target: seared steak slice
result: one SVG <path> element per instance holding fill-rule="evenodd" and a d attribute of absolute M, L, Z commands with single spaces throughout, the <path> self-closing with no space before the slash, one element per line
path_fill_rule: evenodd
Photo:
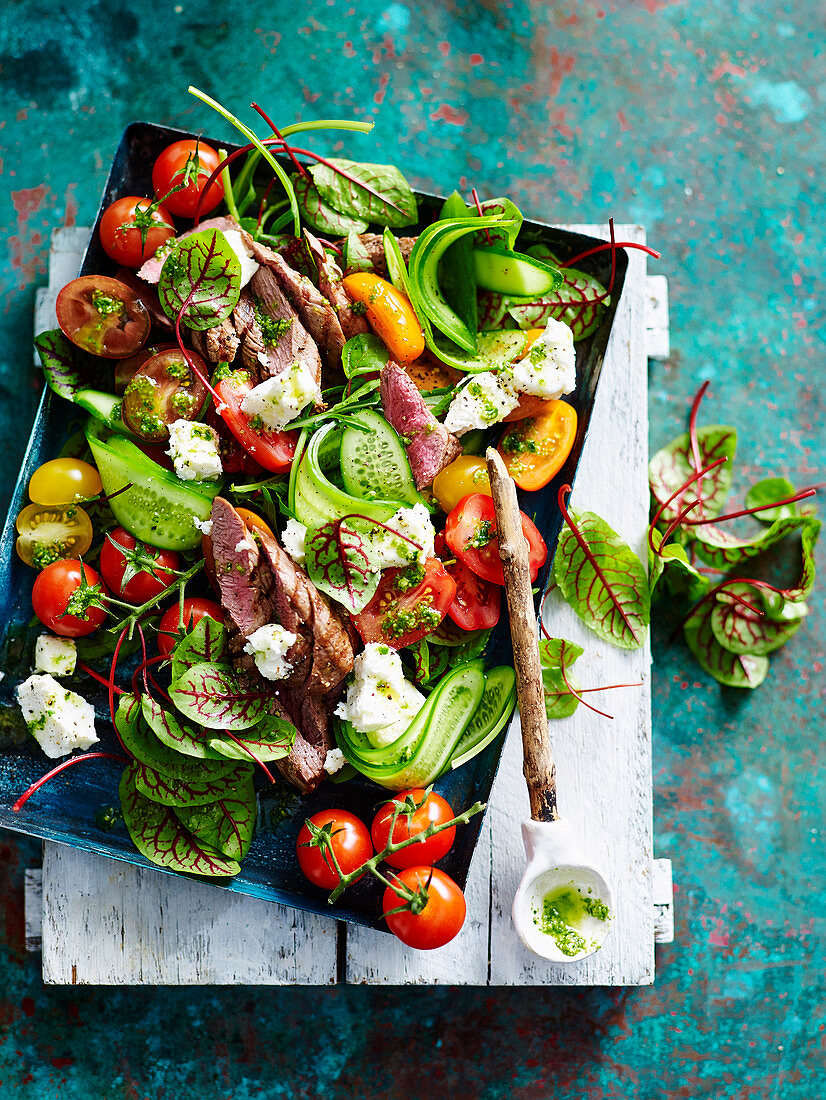
<path fill-rule="evenodd" d="M 321 292 L 331 304 L 338 318 L 341 328 L 346 339 L 371 331 L 364 316 L 356 312 L 346 290 L 341 286 L 342 272 L 338 265 L 332 260 L 318 240 L 305 229 L 304 236 L 318 271 L 318 282 Z"/>
<path fill-rule="evenodd" d="M 336 701 L 323 696 L 290 694 L 286 693 L 281 699 L 284 709 L 296 727 L 298 732 L 289 755 L 277 761 L 276 766 L 285 779 L 305 794 L 316 788 L 325 776 L 324 765 L 327 752 L 335 746 L 330 727 L 330 716 Z"/>
<path fill-rule="evenodd" d="M 290 370 L 295 362 L 306 365 L 315 379 L 320 385 L 321 363 L 317 347 L 284 295 L 272 270 L 267 267 L 260 267 L 251 280 L 248 293 L 243 290 L 233 315 L 234 324 L 241 339 L 241 353 L 244 364 L 262 381 Z"/>
<path fill-rule="evenodd" d="M 391 425 L 405 440 L 405 447 L 417 489 L 421 489 L 431 484 L 436 475 L 462 452 L 462 444 L 433 415 L 426 405 L 416 385 L 396 363 L 389 361 L 382 370 L 380 378 L 380 397 L 385 417 Z"/>
<path fill-rule="evenodd" d="M 376 274 L 387 278 L 388 270 L 382 235 L 376 234 L 359 234 L 358 239 L 364 247 L 374 267 Z M 408 262 L 416 238 L 402 237 L 396 239 L 400 249 L 403 259 Z"/>
<path fill-rule="evenodd" d="M 169 242 L 159 250 L 161 254 L 159 258 L 154 256 L 144 262 L 137 272 L 139 278 L 150 284 L 158 284 L 160 277 L 161 269 L 173 243 L 177 243 L 198 232 L 210 229 L 216 229 L 222 232 L 233 230 L 240 233 L 242 241 L 247 251 L 251 250 L 253 242 L 251 237 L 231 216 L 221 216 L 201 221 L 197 227 L 185 231 L 174 238 L 174 242 Z"/>
<path fill-rule="evenodd" d="M 217 326 L 203 331 L 191 330 L 191 337 L 194 349 L 207 361 L 216 364 L 222 362 L 231 363 L 234 359 L 240 344 L 240 338 L 231 320 L 227 318 Z"/>

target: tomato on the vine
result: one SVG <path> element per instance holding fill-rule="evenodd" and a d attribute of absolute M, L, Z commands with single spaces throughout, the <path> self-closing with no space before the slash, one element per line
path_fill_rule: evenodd
<path fill-rule="evenodd" d="M 35 614 L 46 627 L 56 634 L 67 637 L 78 637 L 87 635 L 98 629 L 105 620 L 106 612 L 99 602 L 106 593 L 97 572 L 79 560 L 67 559 L 55 562 L 43 569 L 34 582 L 32 593 L 32 602 Z"/>
<path fill-rule="evenodd" d="M 348 874 L 355 870 L 374 854 L 369 832 L 361 820 L 347 810 L 329 809 L 315 814 L 309 820 L 316 828 L 325 830 L 329 836 L 329 842 L 342 873 Z M 311 844 L 313 833 L 306 821 L 298 835 L 296 848 L 299 865 L 302 872 L 309 881 L 325 890 L 333 890 L 340 880 L 325 845 Z"/>
<path fill-rule="evenodd" d="M 158 595 L 175 580 L 175 572 L 179 567 L 179 555 L 173 551 L 156 549 L 136 540 L 134 536 L 122 528 L 118 527 L 106 535 L 100 554 L 100 570 L 107 585 L 119 598 L 140 605 Z"/>
<path fill-rule="evenodd" d="M 353 617 L 353 621 L 364 642 L 380 642 L 398 649 L 411 645 L 434 631 L 445 617 L 456 592 L 455 583 L 439 560 L 435 557 L 428 558 L 424 566 L 415 564 L 406 567 L 385 569 L 376 593 L 363 610 Z"/>
<path fill-rule="evenodd" d="M 454 938 L 462 928 L 466 914 L 466 902 L 461 889 L 450 877 L 438 868 L 418 865 L 397 872 L 392 878 L 418 895 L 413 905 L 417 912 L 404 908 L 397 912 L 391 912 L 405 903 L 398 893 L 390 887 L 386 888 L 382 902 L 382 910 L 389 929 L 406 945 L 419 949 L 433 949 L 443 946 Z"/>
<path fill-rule="evenodd" d="M 452 820 L 455 816 L 449 804 L 441 795 L 432 791 L 427 795 L 424 789 L 417 788 L 398 792 L 393 799 L 381 806 L 374 818 L 371 829 L 372 842 L 377 852 L 384 851 L 390 840 L 390 828 L 393 815 L 399 802 L 403 808 L 397 817 L 392 837 L 393 844 L 421 835 L 431 824 L 440 825 Z M 396 868 L 405 868 L 438 861 L 448 852 L 453 842 L 456 830 L 454 826 L 412 845 L 386 856 L 386 862 Z"/>
<path fill-rule="evenodd" d="M 478 577 L 497 585 L 504 585 L 504 577 L 499 550 L 495 515 L 492 497 L 477 493 L 464 497 L 448 515 L 444 532 L 447 545 L 460 561 Z M 540 533 L 528 516 L 520 512 L 523 533 L 528 543 L 531 582 L 535 580 L 547 557 L 547 547 Z"/>
<path fill-rule="evenodd" d="M 170 213 L 163 205 L 152 207 L 151 199 L 134 196 L 125 196 L 113 202 L 102 215 L 99 226 L 100 242 L 107 255 L 117 263 L 129 268 L 138 268 L 148 259 L 167 241 L 177 234 Z"/>
<path fill-rule="evenodd" d="M 221 379 L 214 384 L 219 401 L 217 407 L 224 422 L 241 447 L 264 469 L 277 473 L 287 471 L 292 464 L 299 432 L 295 431 L 274 431 L 253 425 L 254 421 L 240 408 L 243 401 L 254 385 L 245 372 L 234 372 L 231 376 Z"/>
<path fill-rule="evenodd" d="M 157 642 L 160 655 L 168 656 L 176 642 L 188 628 L 196 626 L 207 615 L 222 624 L 224 618 L 221 606 L 214 601 L 201 597 L 193 597 L 184 599 L 182 620 L 177 602 L 166 611 L 159 623 Z"/>

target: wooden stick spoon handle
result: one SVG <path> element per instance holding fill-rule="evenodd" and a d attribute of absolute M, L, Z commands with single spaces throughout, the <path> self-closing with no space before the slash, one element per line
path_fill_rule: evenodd
<path fill-rule="evenodd" d="M 523 535 L 515 485 L 497 451 L 488 447 L 486 458 L 494 505 L 500 556 L 502 561 L 513 648 L 524 755 L 523 769 L 529 792 L 532 820 L 553 821 L 559 818 L 556 797 L 556 771 L 550 740 L 545 706 L 536 617 L 531 586 L 527 539 Z"/>

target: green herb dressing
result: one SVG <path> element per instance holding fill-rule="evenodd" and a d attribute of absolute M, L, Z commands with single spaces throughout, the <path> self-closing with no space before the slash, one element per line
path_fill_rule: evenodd
<path fill-rule="evenodd" d="M 603 901 L 583 895 L 572 882 L 548 892 L 542 900 L 542 910 L 534 909 L 534 921 L 543 933 L 551 936 L 562 953 L 568 956 L 575 956 L 588 949 L 589 945 L 581 931 L 582 922 L 587 917 L 603 922 L 610 919 L 610 911 Z M 597 946 L 592 942 L 591 947 Z"/>

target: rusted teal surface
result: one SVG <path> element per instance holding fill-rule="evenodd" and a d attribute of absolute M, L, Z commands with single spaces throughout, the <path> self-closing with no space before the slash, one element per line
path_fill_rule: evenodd
<path fill-rule="evenodd" d="M 671 286 L 672 360 L 651 367 L 651 443 L 658 446 L 682 428 L 687 402 L 701 380 L 712 380 L 707 416 L 740 426 L 739 486 L 776 471 L 801 484 L 824 480 L 822 280 L 824 131 L 821 9 L 818 4 L 637 2 L 375 4 L 257 0 L 235 5 L 187 2 L 68 4 L 10 2 L 0 10 L 0 215 L 8 251 L 0 269 L 0 381 L 6 494 L 35 409 L 36 385 L 28 346 L 34 289 L 43 280 L 51 228 L 91 219 L 118 134 L 136 116 L 223 132 L 184 92 L 194 82 L 238 110 L 255 97 L 280 120 L 338 115 L 374 118 L 375 133 L 347 147 L 356 158 L 396 159 L 420 185 L 440 190 L 476 185 L 483 194 L 509 193 L 539 219 L 639 221 L 647 226 Z M 681 645 L 667 646 L 669 622 L 655 624 L 655 833 L 657 853 L 675 860 L 677 942 L 658 951 L 658 984 L 641 990 L 109 990 L 43 989 L 37 959 L 23 951 L 22 870 L 37 859 L 37 845 L 5 833 L 0 848 L 1 1096 L 93 1100 L 394 1097 L 425 1093 L 472 1099 L 657 1097 L 810 1100 L 823 1092 L 822 802 L 816 768 L 823 717 L 824 622 L 822 593 L 815 592 L 812 617 L 772 664 L 769 681 L 753 695 L 722 690 L 701 674 Z"/>

